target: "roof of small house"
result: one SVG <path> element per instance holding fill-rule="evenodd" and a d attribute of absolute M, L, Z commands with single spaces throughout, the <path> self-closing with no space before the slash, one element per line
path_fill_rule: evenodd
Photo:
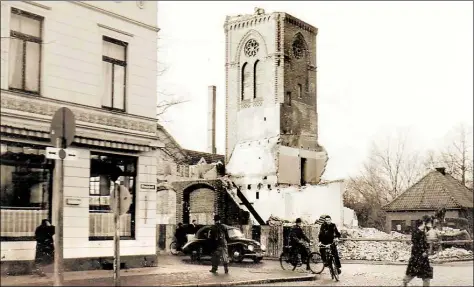
<path fill-rule="evenodd" d="M 430 210 L 436 210 L 443 207 L 447 209 L 473 208 L 473 192 L 456 179 L 442 170 L 432 170 L 416 183 L 392 201 L 383 207 L 382 209 L 386 211 Z"/>
<path fill-rule="evenodd" d="M 197 165 L 203 157 L 207 164 L 216 163 L 219 161 L 222 163 L 226 162 L 225 161 L 225 159 L 224 155 L 215 154 L 190 150 L 185 149 L 184 151 L 186 152 L 189 158 L 186 162 L 190 165 Z"/>
<path fill-rule="evenodd" d="M 225 164 L 225 159 L 224 155 L 215 154 L 209 153 L 190 150 L 182 148 L 174 138 L 171 134 L 169 134 L 163 126 L 157 123 L 157 135 L 159 139 L 163 142 L 165 146 L 163 150 L 174 159 L 177 163 L 181 164 L 194 165 L 198 164 L 203 157 L 207 164 L 216 163 L 220 161 Z"/>

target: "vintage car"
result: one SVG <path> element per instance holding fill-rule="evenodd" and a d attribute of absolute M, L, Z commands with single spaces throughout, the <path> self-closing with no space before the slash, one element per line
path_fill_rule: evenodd
<path fill-rule="evenodd" d="M 224 225 L 226 228 L 229 236 L 228 249 L 229 259 L 235 262 L 241 262 L 246 258 L 251 259 L 256 263 L 260 262 L 263 258 L 265 251 L 265 246 L 254 240 L 245 238 L 240 229 L 228 225 Z M 203 257 L 210 256 L 213 248 L 210 238 L 210 232 L 211 226 L 204 226 L 197 231 L 194 238 L 189 241 L 183 247 L 183 253 L 190 256 L 192 261 L 198 261 Z"/>

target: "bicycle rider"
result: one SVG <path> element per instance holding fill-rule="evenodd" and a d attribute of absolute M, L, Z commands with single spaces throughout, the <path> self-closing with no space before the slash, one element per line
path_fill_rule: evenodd
<path fill-rule="evenodd" d="M 302 262 L 307 262 L 307 270 L 310 270 L 309 262 L 307 259 L 309 255 L 308 250 L 308 249 L 304 243 L 305 241 L 310 244 L 310 239 L 305 235 L 303 229 L 301 228 L 302 222 L 301 218 L 297 218 L 295 222 L 296 223 L 292 228 L 289 235 L 290 244 L 292 247 L 291 253 L 296 255 L 299 254 L 301 255 Z"/>
<path fill-rule="evenodd" d="M 338 273 L 341 274 L 341 265 L 339 256 L 336 245 L 332 243 L 337 242 L 341 235 L 337 228 L 335 224 L 331 222 L 331 217 L 326 214 L 324 223 L 321 226 L 318 238 L 320 243 L 326 245 L 330 245 L 331 250 L 335 261 L 336 268 Z M 326 259 L 326 248 L 321 246 L 320 250 L 321 256 L 323 260 L 326 267 L 329 265 Z"/>

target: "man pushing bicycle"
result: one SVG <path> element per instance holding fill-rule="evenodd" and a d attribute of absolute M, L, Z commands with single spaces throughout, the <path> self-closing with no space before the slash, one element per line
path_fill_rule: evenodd
<path fill-rule="evenodd" d="M 341 272 L 341 265 L 339 256 L 336 245 L 333 243 L 337 242 L 341 235 L 337 228 L 335 224 L 331 222 L 331 218 L 329 215 L 325 215 L 325 220 L 320 229 L 319 236 L 318 236 L 320 244 L 326 245 L 330 245 L 330 248 L 332 252 L 337 270 L 340 275 Z M 321 256 L 323 260 L 326 267 L 329 265 L 326 259 L 327 249 L 326 247 L 322 246 L 320 249 Z"/>
<path fill-rule="evenodd" d="M 295 223 L 296 223 L 291 230 L 289 235 L 290 243 L 293 249 L 294 254 L 298 254 L 298 252 L 301 256 L 302 262 L 307 262 L 307 270 L 310 270 L 309 261 L 310 260 L 307 260 L 309 255 L 309 251 L 304 242 L 310 243 L 311 242 L 309 238 L 305 235 L 303 230 L 301 227 L 302 222 L 301 218 L 297 218 Z"/>

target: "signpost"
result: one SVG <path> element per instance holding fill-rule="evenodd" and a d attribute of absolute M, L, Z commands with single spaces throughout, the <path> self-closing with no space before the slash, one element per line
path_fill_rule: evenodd
<path fill-rule="evenodd" d="M 63 160 L 68 157 L 68 152 L 63 150 L 73 142 L 75 134 L 75 119 L 74 115 L 70 109 L 64 107 L 57 110 L 54 115 L 51 124 L 50 134 L 51 138 L 51 142 L 55 147 L 55 149 L 47 148 L 47 158 L 52 158 L 56 159 L 54 179 L 53 196 L 53 210 L 55 213 L 53 217 L 54 222 L 52 224 L 56 226 L 55 243 L 54 266 L 54 286 L 64 286 L 64 280 L 63 247 L 63 216 L 64 198 L 63 191 L 64 173 Z M 74 153 L 69 152 L 69 158 L 75 158 L 76 156 L 72 156 Z"/>
<path fill-rule="evenodd" d="M 120 216 L 125 214 L 129 209 L 131 205 L 132 201 L 132 197 L 129 191 L 125 186 L 115 183 L 114 191 L 111 195 L 110 200 L 110 205 L 114 212 L 114 226 L 115 230 L 114 235 L 114 286 L 120 286 L 120 222 Z"/>

